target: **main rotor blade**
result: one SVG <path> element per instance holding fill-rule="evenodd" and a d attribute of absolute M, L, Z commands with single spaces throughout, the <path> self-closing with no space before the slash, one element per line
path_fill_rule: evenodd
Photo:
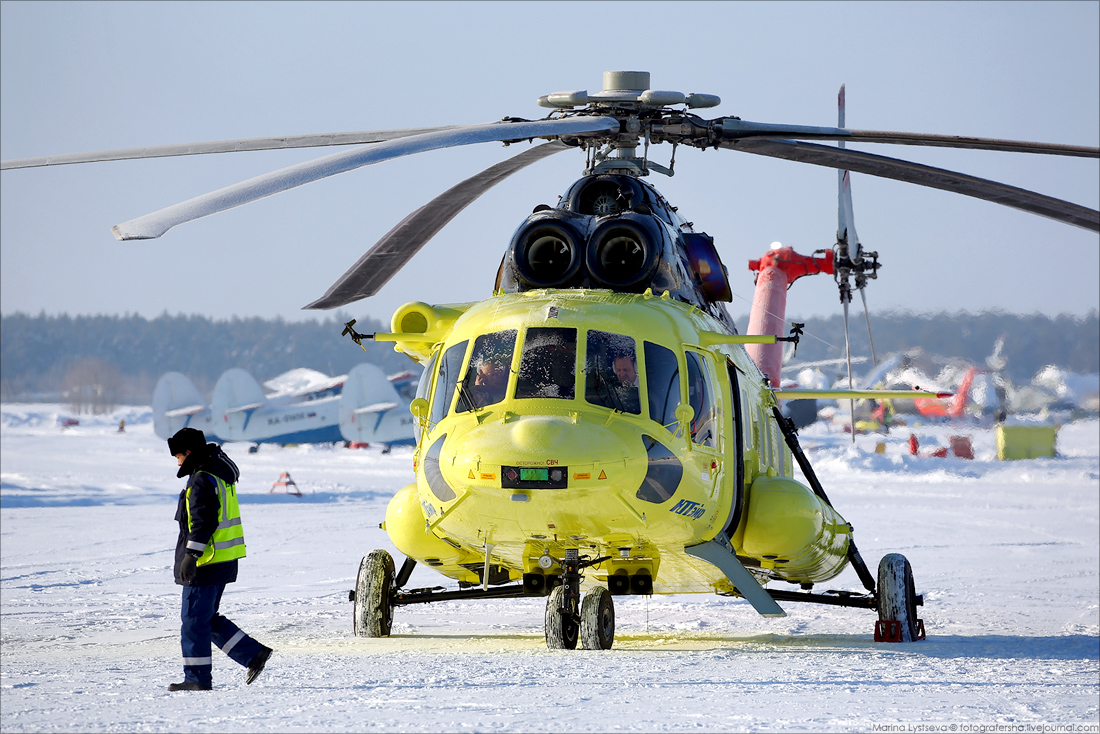
<path fill-rule="evenodd" d="M 382 142 L 409 136 L 455 129 L 458 125 L 401 129 L 255 138 L 164 145 L 8 160 L 0 162 L 0 170 L 95 162 L 233 152 L 318 147 Z"/>
<path fill-rule="evenodd" d="M 734 150 L 839 169 L 844 169 L 966 195 L 1026 211 L 1100 233 L 1100 212 L 1075 204 L 1004 184 L 938 168 L 863 152 L 791 140 L 755 138 L 722 142 L 719 146 Z"/>
<path fill-rule="evenodd" d="M 827 140 L 973 149 L 1100 158 L 1100 148 L 1071 145 L 1042 143 L 969 136 L 960 136 L 852 129 L 764 123 L 725 118 L 720 120 L 723 137 L 727 140 L 739 140 L 763 137 L 805 140 Z"/>
<path fill-rule="evenodd" d="M 466 207 L 503 179 L 533 163 L 569 147 L 558 140 L 530 148 L 459 183 L 409 215 L 386 234 L 366 253 L 319 299 L 307 305 L 304 309 L 333 309 L 375 294 L 436 234 Z"/>
<path fill-rule="evenodd" d="M 515 141 L 534 138 L 556 138 L 587 133 L 617 131 L 619 124 L 614 118 L 580 116 L 565 119 L 524 122 L 502 122 L 465 126 L 439 132 L 427 133 L 365 146 L 285 168 L 186 201 L 112 227 L 112 231 L 119 240 L 147 239 L 159 237 L 174 226 L 331 176 L 382 161 L 431 150 L 494 141 Z"/>

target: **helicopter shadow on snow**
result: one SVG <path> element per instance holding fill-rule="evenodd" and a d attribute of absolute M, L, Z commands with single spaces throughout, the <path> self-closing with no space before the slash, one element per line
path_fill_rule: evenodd
<path fill-rule="evenodd" d="M 956 660 L 1095 661 L 1100 653 L 1100 638 L 1084 634 L 1034 636 L 997 634 L 967 634 L 932 635 L 928 639 L 913 643 L 876 643 L 871 634 L 832 635 L 828 634 L 766 634 L 740 637 L 709 633 L 691 634 L 657 632 L 616 634 L 615 652 L 591 651 L 602 656 L 620 654 L 710 653 L 734 655 L 738 657 L 781 654 L 884 656 Z M 379 647 L 440 652 L 453 651 L 525 651 L 542 649 L 543 635 L 513 632 L 431 633 L 419 631 L 373 640 L 357 639 L 356 644 L 368 643 Z"/>
<path fill-rule="evenodd" d="M 950 660 L 969 659 L 1007 660 L 1012 659 L 1036 660 L 1095 660 L 1100 652 L 1100 638 L 1082 634 L 1037 636 L 996 634 L 959 634 L 937 635 L 933 632 L 927 639 L 913 643 L 876 643 L 871 634 L 835 635 L 785 635 L 773 634 L 734 639 L 715 637 L 709 638 L 724 648 L 734 650 L 740 655 L 761 653 L 770 654 L 778 650 L 790 651 L 864 654 L 868 653 L 911 656 Z"/>

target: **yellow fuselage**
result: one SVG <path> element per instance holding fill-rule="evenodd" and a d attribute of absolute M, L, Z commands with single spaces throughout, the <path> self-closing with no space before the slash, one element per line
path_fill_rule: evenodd
<path fill-rule="evenodd" d="M 614 574 L 649 573 L 656 593 L 730 591 L 730 584 L 717 568 L 682 551 L 727 530 L 737 554 L 758 577 L 805 583 L 830 579 L 843 568 L 850 529 L 841 516 L 792 477 L 792 458 L 770 414 L 776 400 L 741 345 L 706 346 L 702 335 L 725 331 L 716 319 L 694 307 L 665 297 L 594 290 L 541 290 L 495 296 L 478 304 L 444 307 L 409 304 L 394 314 L 396 348 L 427 364 L 419 393 L 430 400 L 414 457 L 417 480 L 392 498 L 385 527 L 401 552 L 462 582 L 477 583 L 487 566 L 493 566 L 492 583 L 533 573 L 557 574 L 566 549 L 578 548 L 583 556 L 610 557 L 587 575 L 601 581 Z M 480 372 L 489 373 L 494 362 L 504 366 L 497 389 L 484 394 Z"/>

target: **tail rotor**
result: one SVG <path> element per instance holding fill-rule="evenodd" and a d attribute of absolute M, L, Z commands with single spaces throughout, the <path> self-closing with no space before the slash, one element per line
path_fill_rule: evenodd
<path fill-rule="evenodd" d="M 852 284 L 859 291 L 863 305 L 874 365 L 878 365 L 865 292 L 866 281 L 876 278 L 879 265 L 877 252 L 864 252 L 855 229 L 849 170 L 838 170 L 838 221 L 837 240 L 834 250 L 834 278 L 838 286 L 844 317 L 845 345 L 849 389 L 853 389 L 851 346 L 849 331 L 849 305 L 852 300 Z M 841 85 L 838 97 L 838 128 L 845 128 L 845 86 Z M 855 442 L 854 413 L 854 400 L 850 400 L 850 406 L 852 442 Z M 838 148 L 845 148 L 845 141 L 838 141 Z"/>

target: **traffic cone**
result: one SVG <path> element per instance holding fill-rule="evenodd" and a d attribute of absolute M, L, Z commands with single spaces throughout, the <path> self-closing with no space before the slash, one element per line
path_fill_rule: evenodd
<path fill-rule="evenodd" d="M 269 493 L 275 493 L 278 488 L 283 488 L 281 493 L 292 494 L 301 497 L 302 493 L 288 472 L 282 472 L 278 480 L 273 485 Z"/>

